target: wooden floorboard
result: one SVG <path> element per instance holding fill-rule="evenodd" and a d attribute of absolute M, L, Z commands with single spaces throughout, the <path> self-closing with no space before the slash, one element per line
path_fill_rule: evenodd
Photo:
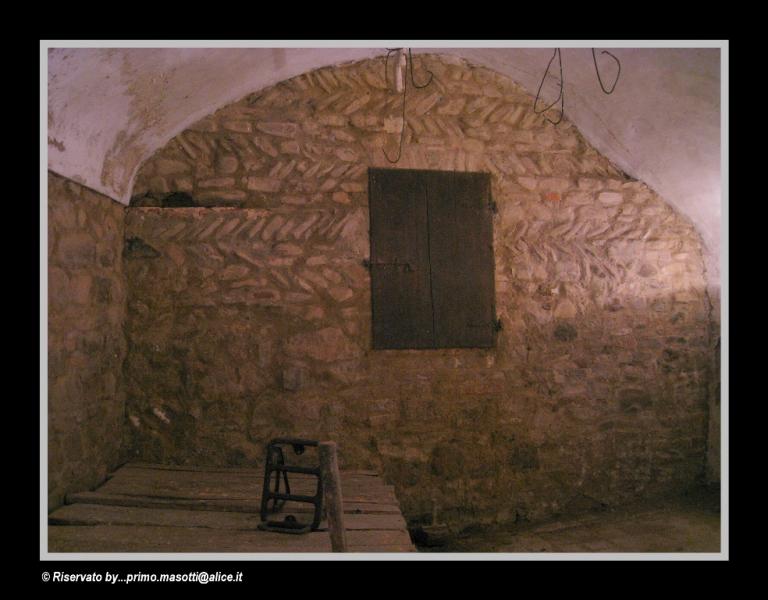
<path fill-rule="evenodd" d="M 139 496 L 115 494 L 104 494 L 98 491 L 92 492 L 84 492 L 67 495 L 67 502 L 71 504 L 76 503 L 99 504 L 153 508 L 172 508 L 194 510 L 208 510 L 233 512 L 260 513 L 260 500 L 219 499 L 149 496 Z M 398 505 L 393 503 L 360 503 L 348 501 L 344 501 L 344 514 L 400 514 L 400 509 Z M 309 504 L 287 503 L 284 512 L 310 513 L 314 510 Z"/>
<path fill-rule="evenodd" d="M 331 552 L 330 538 L 324 521 L 318 531 L 302 535 L 282 534 L 258 530 L 263 471 L 258 469 L 159 465 L 146 463 L 130 463 L 113 472 L 98 490 L 67 495 L 67 504 L 49 514 L 49 552 Z M 347 540 L 350 552 L 415 552 L 393 489 L 372 471 L 342 471 L 341 480 Z M 292 494 L 313 495 L 316 487 L 316 477 L 291 473 L 289 477 Z M 313 506 L 302 503 L 287 503 L 281 512 L 271 517 L 279 521 L 284 514 L 295 514 L 300 521 L 310 521 Z"/>
<path fill-rule="evenodd" d="M 330 536 L 326 532 L 313 532 L 299 536 L 259 531 L 247 531 L 211 529 L 202 534 L 200 528 L 129 525 L 99 525 L 95 526 L 49 526 L 49 552 L 179 552 L 206 553 L 319 552 L 331 552 Z M 346 531 L 350 552 L 376 552 L 407 551 L 410 539 L 406 531 L 383 530 L 379 531 Z"/>
<path fill-rule="evenodd" d="M 131 507 L 110 505 L 74 504 L 60 507 L 49 516 L 49 524 L 77 526 L 82 525 L 138 525 L 188 527 L 201 527 L 218 529 L 255 530 L 261 521 L 258 513 L 229 512 L 219 511 L 200 511 L 180 509 Z M 346 514 L 344 527 L 348 530 L 406 530 L 406 522 L 400 514 Z M 324 520 L 320 527 L 321 532 L 328 529 Z"/>
<path fill-rule="evenodd" d="M 249 500 L 260 501 L 263 475 L 255 471 L 249 474 L 242 473 L 206 472 L 124 468 L 117 472 L 105 483 L 98 490 L 106 494 L 173 498 Z M 343 497 L 350 502 L 369 502 L 397 504 L 393 486 L 387 486 L 378 478 L 367 476 L 343 475 L 341 483 Z M 292 493 L 312 495 L 316 492 L 317 479 L 311 476 L 291 474 L 290 480 Z"/>

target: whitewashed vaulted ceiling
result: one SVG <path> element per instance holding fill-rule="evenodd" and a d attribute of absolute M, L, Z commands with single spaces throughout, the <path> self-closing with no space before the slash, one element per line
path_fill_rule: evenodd
<path fill-rule="evenodd" d="M 48 52 L 48 168 L 124 203 L 128 203 L 135 174 L 143 161 L 193 122 L 248 94 L 315 68 L 385 55 L 385 44 L 379 47 L 309 48 L 49 48 Z M 562 48 L 566 115 L 595 147 L 628 174 L 647 183 L 694 224 L 703 239 L 709 283 L 718 286 L 721 225 L 721 61 L 724 51 L 719 48 L 609 48 L 621 63 L 621 77 L 613 94 L 607 95 L 600 90 L 590 48 Z M 454 55 L 506 75 L 535 95 L 554 48 L 429 48 L 421 46 L 412 51 Z M 608 86 L 616 67 L 608 57 L 602 56 Z M 548 99 L 556 97 L 555 86 L 547 85 Z M 560 76 L 556 60 L 550 73 Z"/>

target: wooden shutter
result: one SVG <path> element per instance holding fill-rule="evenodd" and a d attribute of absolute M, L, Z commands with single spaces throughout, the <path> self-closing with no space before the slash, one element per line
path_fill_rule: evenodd
<path fill-rule="evenodd" d="M 371 231 L 371 270 L 373 329 L 373 348 L 434 348 L 434 337 L 430 281 L 426 190 L 423 179 L 415 171 L 370 169 L 369 174 L 370 219 Z"/>
<path fill-rule="evenodd" d="M 439 172 L 427 174 L 431 279 L 433 297 L 436 347 L 493 347 L 495 342 L 495 304 L 492 218 L 489 175 L 482 173 Z"/>
<path fill-rule="evenodd" d="M 495 342 L 494 269 L 492 239 L 492 213 L 490 207 L 490 183 L 488 174 L 384 169 L 369 169 L 369 188 L 371 231 L 371 270 L 373 326 L 373 348 L 396 348 L 494 347 Z"/>

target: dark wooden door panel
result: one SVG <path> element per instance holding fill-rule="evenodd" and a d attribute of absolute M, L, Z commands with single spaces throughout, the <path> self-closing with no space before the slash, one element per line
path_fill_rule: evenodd
<path fill-rule="evenodd" d="M 492 218 L 489 174 L 479 173 L 378 169 L 369 169 L 369 189 L 371 224 L 371 269 L 374 348 L 416 348 L 491 347 L 495 345 L 495 304 Z"/>
<path fill-rule="evenodd" d="M 387 170 L 369 169 L 370 224 L 371 228 L 371 271 L 373 326 L 373 348 L 434 348 L 434 335 L 430 278 L 426 189 L 424 181 L 417 172 L 406 170 Z"/>
<path fill-rule="evenodd" d="M 495 343 L 494 321 L 495 317 L 492 215 L 490 207 L 490 182 L 487 173 L 450 173 L 434 172 L 427 176 L 427 192 L 429 219 L 429 243 L 436 347 L 493 347 Z"/>

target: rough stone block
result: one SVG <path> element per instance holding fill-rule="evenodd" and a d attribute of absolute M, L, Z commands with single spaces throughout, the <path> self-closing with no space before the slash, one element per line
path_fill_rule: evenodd
<path fill-rule="evenodd" d="M 189 163 L 177 160 L 159 158 L 155 164 L 155 170 L 157 174 L 163 176 L 180 174 L 189 172 L 193 169 Z"/>
<path fill-rule="evenodd" d="M 223 128 L 229 131 L 244 133 L 249 133 L 253 131 L 252 125 L 249 121 L 237 120 L 229 120 L 222 123 Z"/>
<path fill-rule="evenodd" d="M 235 179 L 231 178 L 215 178 L 213 179 L 207 179 L 199 181 L 198 185 L 203 188 L 208 188 L 212 187 L 221 188 L 233 187 Z"/>
<path fill-rule="evenodd" d="M 282 184 L 281 179 L 251 176 L 247 178 L 247 188 L 250 190 L 265 192 L 278 192 L 280 189 Z"/>
<path fill-rule="evenodd" d="M 598 195 L 598 199 L 600 203 L 606 206 L 613 206 L 623 203 L 623 198 L 621 193 L 615 192 L 603 192 Z"/>
<path fill-rule="evenodd" d="M 239 161 L 237 156 L 232 154 L 217 155 L 215 166 L 216 170 L 218 173 L 227 175 L 235 173 L 239 167 Z"/>
<path fill-rule="evenodd" d="M 300 389 L 304 386 L 306 377 L 306 370 L 300 367 L 288 367 L 282 370 L 282 384 L 284 389 L 288 391 L 296 391 Z"/>
<path fill-rule="evenodd" d="M 359 356 L 359 350 L 345 335 L 340 328 L 327 327 L 316 331 L 297 335 L 289 339 L 285 345 L 285 351 L 290 356 L 303 356 L 323 362 L 351 359 Z"/>
<path fill-rule="evenodd" d="M 64 236 L 58 243 L 58 252 L 55 258 L 61 264 L 70 267 L 86 267 L 95 265 L 96 247 L 95 241 L 91 236 L 86 233 L 75 233 Z"/>
<path fill-rule="evenodd" d="M 299 126 L 297 124 L 289 122 L 259 122 L 256 126 L 258 130 L 268 134 L 282 137 L 295 138 L 299 130 Z"/>

